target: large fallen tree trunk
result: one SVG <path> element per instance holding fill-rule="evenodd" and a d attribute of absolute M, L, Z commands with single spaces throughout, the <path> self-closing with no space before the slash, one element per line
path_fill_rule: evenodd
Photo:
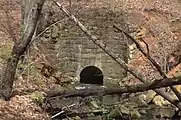
<path fill-rule="evenodd" d="M 135 85 L 128 86 L 124 86 L 117 88 L 105 88 L 99 87 L 87 89 L 73 90 L 69 91 L 65 91 L 53 92 L 47 93 L 47 97 L 49 98 L 54 97 L 84 97 L 97 95 L 100 96 L 116 94 L 131 93 L 142 92 L 144 91 L 158 89 L 164 87 L 172 86 L 181 84 L 181 75 L 180 77 L 174 78 L 167 78 L 153 81 L 148 83 Z"/>

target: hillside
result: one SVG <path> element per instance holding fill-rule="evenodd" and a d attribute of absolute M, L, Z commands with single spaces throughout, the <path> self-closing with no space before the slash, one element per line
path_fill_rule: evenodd
<path fill-rule="evenodd" d="M 169 76 L 178 76 L 181 72 L 180 62 L 181 54 L 180 48 L 181 42 L 181 2 L 178 0 L 171 0 L 173 1 L 165 0 L 129 0 L 125 1 L 115 0 L 77 0 L 72 2 L 72 12 L 78 19 L 82 21 L 85 26 L 91 31 L 91 33 L 101 38 L 101 39 L 110 38 L 116 34 L 112 34 L 114 30 L 112 27 L 113 24 L 120 24 L 123 19 L 126 28 L 125 30 L 130 34 L 146 49 L 145 44 L 141 41 L 142 39 L 149 45 L 149 53 Z M 42 74 L 40 69 L 43 65 L 41 63 L 47 61 L 43 58 L 47 53 L 39 53 L 34 51 L 28 55 L 27 55 L 25 64 L 20 63 L 18 67 L 14 89 L 14 95 L 10 101 L 6 101 L 0 100 L 0 119 L 5 120 L 49 120 L 50 116 L 39 106 L 39 104 L 45 91 L 52 89 L 64 89 L 60 83 L 66 83 L 70 78 L 70 76 L 62 75 L 63 82 L 58 81 L 58 85 L 54 77 L 47 78 Z M 135 47 L 129 40 L 128 42 L 131 52 L 129 64 L 146 76 L 148 80 L 153 80 L 161 77 L 152 65 L 148 61 Z M 0 34 L 0 72 L 3 73 L 6 61 L 10 55 L 13 44 L 13 42 L 10 35 L 1 31 Z M 78 28 L 69 26 L 72 22 L 67 22 L 67 28 L 63 28 L 63 36 L 68 36 L 72 34 L 76 36 L 82 34 Z M 131 76 L 125 83 L 130 85 L 140 83 L 138 80 Z M 20 9 L 14 9 L 14 19 L 20 19 Z M 63 14 L 59 15 L 59 10 L 53 9 L 54 14 L 51 19 L 52 20 L 58 13 L 58 16 L 63 17 Z M 21 67 L 26 69 L 22 75 L 21 71 Z M 69 9 L 68 3 L 64 2 L 65 6 Z M 177 89 L 181 92 L 181 87 L 177 85 Z M 112 47 L 110 42 L 107 47 L 111 49 Z M 15 24 L 16 32 L 20 30 Z M 72 33 L 66 32 L 70 30 L 74 31 Z M 0 28 L 3 28 L 2 24 L 0 24 Z M 13 33 L 16 34 L 18 39 L 18 33 Z M 109 22 L 105 22 L 107 19 Z M 4 74 L 0 74 L 1 77 Z"/>

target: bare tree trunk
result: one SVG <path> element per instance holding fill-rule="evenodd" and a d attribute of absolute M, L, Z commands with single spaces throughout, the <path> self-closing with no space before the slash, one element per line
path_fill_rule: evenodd
<path fill-rule="evenodd" d="M 38 20 L 39 20 L 40 14 L 45 0 L 22 0 L 22 12 L 21 33 L 21 37 L 19 41 L 14 44 L 12 51 L 11 57 L 8 59 L 6 68 L 3 76 L 0 82 L 0 97 L 7 100 L 10 98 L 12 90 L 14 80 L 15 72 L 16 74 L 16 69 L 20 56 L 24 53 L 32 38 L 36 28 Z"/>

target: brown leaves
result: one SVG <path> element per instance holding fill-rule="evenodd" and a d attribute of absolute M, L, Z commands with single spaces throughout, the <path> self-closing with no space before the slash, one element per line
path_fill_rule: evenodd
<path fill-rule="evenodd" d="M 0 116 L 1 116 L 0 118 L 4 120 L 11 120 L 9 119 L 18 120 L 47 120 L 49 119 L 47 114 L 46 114 L 38 107 L 34 104 L 32 102 L 29 96 L 27 95 L 23 96 L 16 96 L 11 99 L 11 101 L 6 101 L 0 100 Z M 45 114 L 42 114 L 43 113 Z"/>
<path fill-rule="evenodd" d="M 18 40 L 20 36 L 20 24 L 21 12 L 20 7 L 19 0 L 1 0 L 0 5 L 0 31 L 3 32 L 9 36 L 9 38 L 11 38 L 14 42 Z"/>

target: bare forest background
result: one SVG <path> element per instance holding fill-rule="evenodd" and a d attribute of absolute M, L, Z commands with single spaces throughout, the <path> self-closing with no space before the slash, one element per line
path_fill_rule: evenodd
<path fill-rule="evenodd" d="M 181 0 L 84 0 L 62 0 L 64 1 L 44 0 L 31 1 L 26 0 L 22 1 L 18 0 L 0 0 L 0 76 L 1 80 L 0 91 L 0 119 L 5 120 L 15 119 L 20 120 L 49 120 L 56 113 L 60 113 L 64 119 L 81 119 L 84 114 L 88 114 L 86 119 L 116 119 L 117 116 L 122 119 L 130 118 L 131 119 L 168 119 L 174 119 L 174 116 L 178 116 L 178 110 L 181 110 L 181 77 L 181 52 L 180 48 L 181 44 Z M 67 63 L 67 59 L 63 60 L 70 54 L 76 54 L 75 50 L 76 44 L 72 46 L 63 54 L 65 41 L 66 37 L 71 37 L 69 41 L 76 39 L 80 40 L 81 45 L 85 39 L 90 42 L 84 43 L 89 47 L 95 48 L 105 53 L 106 61 L 110 61 L 111 65 L 107 68 L 102 68 L 104 72 L 108 74 L 109 82 L 119 84 L 115 87 L 111 86 L 106 89 L 93 89 L 81 91 L 69 90 L 68 86 L 78 79 L 73 68 L 82 68 L 85 64 L 74 66 Z M 47 100 L 59 97 L 71 98 L 72 96 L 87 97 L 92 95 L 96 95 L 100 96 L 116 94 L 122 95 L 124 93 L 129 93 L 123 95 L 119 104 L 108 106 L 101 106 L 95 101 L 89 103 L 89 107 L 81 113 L 78 108 L 70 106 L 64 106 L 61 110 L 47 105 Z M 127 46 L 125 55 L 128 58 L 125 60 L 119 59 L 119 52 L 112 48 L 124 40 Z M 86 60 L 91 60 L 91 56 L 88 50 L 89 56 L 85 55 Z M 60 69 L 66 62 L 66 70 Z M 126 76 L 123 80 L 119 78 L 125 75 L 126 72 Z M 113 38 L 118 40 L 119 42 L 111 41 Z M 48 109 L 56 110 L 54 112 L 46 110 Z M 96 63 L 99 68 L 100 62 Z M 58 50 L 55 48 L 58 43 Z M 92 53 L 97 55 L 97 51 Z M 161 88 L 166 86 L 166 90 Z M 122 35 L 121 40 L 118 36 Z M 99 113 L 99 116 L 94 115 Z M 109 70 L 112 71 L 110 75 Z M 68 91 L 62 93 L 64 90 Z"/>

